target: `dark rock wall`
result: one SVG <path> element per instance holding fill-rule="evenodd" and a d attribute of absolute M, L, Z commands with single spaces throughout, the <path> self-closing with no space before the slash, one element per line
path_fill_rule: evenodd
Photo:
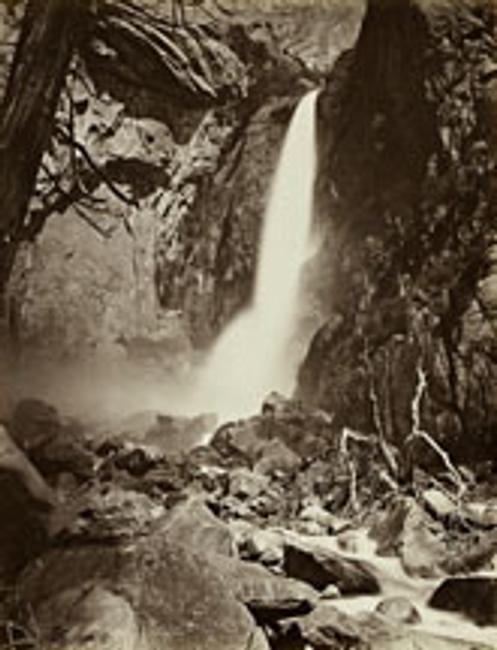
<path fill-rule="evenodd" d="M 495 456 L 497 413 L 495 317 L 495 205 L 495 80 L 497 72 L 494 3 L 459 3 L 371 0 L 356 47 L 339 59 L 320 99 L 320 167 L 317 204 L 326 240 L 318 262 L 329 276 L 322 281 L 323 300 L 327 302 L 331 317 L 315 336 L 300 374 L 300 396 L 335 413 L 338 420 L 364 430 L 381 430 L 390 440 L 401 443 L 413 428 L 413 397 L 424 373 L 428 384 L 420 404 L 421 426 L 447 445 L 464 462 L 472 455 Z"/>

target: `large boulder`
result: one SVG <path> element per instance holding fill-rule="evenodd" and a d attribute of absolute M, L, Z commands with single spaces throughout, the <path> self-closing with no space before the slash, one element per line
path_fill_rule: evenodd
<path fill-rule="evenodd" d="M 493 576 L 480 576 L 453 577 L 445 579 L 432 595 L 429 601 L 430 606 L 439 609 L 461 613 L 480 625 L 497 625 L 497 578 Z"/>
<path fill-rule="evenodd" d="M 356 559 L 349 559 L 328 548 L 321 542 L 302 541 L 293 536 L 285 541 L 284 552 L 284 571 L 289 576 L 306 582 L 319 590 L 323 590 L 330 584 L 335 584 L 343 595 L 379 593 L 380 589 L 378 581 L 366 562 Z"/>
<path fill-rule="evenodd" d="M 176 505 L 170 513 L 162 529 L 165 537 L 170 541 L 187 547 L 200 554 L 218 554 L 224 556 L 233 556 L 236 551 L 236 546 L 234 534 L 229 527 L 212 513 L 200 497 L 190 497 L 185 501 Z"/>
<path fill-rule="evenodd" d="M 85 583 L 76 587 L 65 590 L 41 604 L 37 611 L 38 620 L 42 626 L 41 631 L 44 647 L 50 650 L 61 648 L 96 650 L 136 650 L 140 648 L 141 634 L 139 620 L 126 598 L 116 593 L 110 588 Z M 64 632 L 57 634 L 55 628 L 51 631 L 52 620 L 64 622 Z M 146 644 L 143 650 L 147 650 Z"/>
<path fill-rule="evenodd" d="M 125 639 L 116 628 L 113 635 L 119 649 L 176 650 L 231 650 L 248 647 L 251 640 L 258 639 L 258 649 L 266 648 L 249 613 L 235 598 L 219 575 L 217 570 L 206 558 L 167 541 L 161 530 L 146 538 L 124 545 L 91 545 L 86 547 L 52 549 L 26 571 L 18 586 L 21 602 L 30 609 L 37 624 L 39 642 L 45 647 L 70 650 L 86 647 L 85 642 L 102 640 L 118 620 L 129 635 Z M 133 643 L 138 619 L 140 623 L 140 645 Z"/>
<path fill-rule="evenodd" d="M 13 438 L 47 480 L 54 483 L 61 474 L 69 473 L 75 476 L 79 480 L 85 480 L 94 476 L 95 458 L 89 449 L 84 437 L 82 427 L 76 422 L 61 416 L 55 407 L 39 399 L 23 399 L 16 405 L 9 423 L 11 434 Z"/>
<path fill-rule="evenodd" d="M 5 427 L 0 424 L 0 519 L 2 523 L 0 531 L 0 580 L 12 579 L 25 563 L 45 548 L 48 542 L 50 530 L 50 519 L 57 504 L 55 494 L 23 452 L 15 445 Z"/>
<path fill-rule="evenodd" d="M 220 568 L 220 573 L 225 576 L 238 600 L 244 603 L 260 624 L 267 624 L 291 616 L 305 615 L 312 610 L 318 599 L 318 593 L 304 582 L 274 574 L 264 567 L 250 562 L 232 561 Z"/>

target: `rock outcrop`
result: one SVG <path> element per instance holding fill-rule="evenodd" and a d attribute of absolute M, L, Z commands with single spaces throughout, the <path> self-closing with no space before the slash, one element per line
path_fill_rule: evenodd
<path fill-rule="evenodd" d="M 300 373 L 299 396 L 334 413 L 337 421 L 361 430 L 382 432 L 386 439 L 401 446 L 416 426 L 429 432 L 462 462 L 495 457 L 495 426 L 497 419 L 494 310 L 495 168 L 495 97 L 496 43 L 494 3 L 460 2 L 377 1 L 371 1 L 355 48 L 340 57 L 320 98 L 320 169 L 318 181 L 318 211 L 325 237 L 322 255 L 318 256 L 322 280 L 319 294 L 333 316 L 316 334 Z M 405 449 L 426 466 L 436 467 L 441 461 L 421 443 L 421 450 Z"/>
<path fill-rule="evenodd" d="M 222 11 L 215 2 L 187 8 L 187 25 L 173 24 L 167 3 L 150 2 L 144 9 L 113 1 L 100 4 L 92 15 L 88 35 L 67 80 L 68 92 L 62 96 L 51 151 L 46 155 L 27 219 L 32 226 L 28 240 L 21 244 L 2 313 L 11 357 L 32 358 L 35 352 L 51 359 L 88 359 L 94 357 L 177 370 L 189 360 L 193 348 L 208 345 L 251 294 L 259 231 L 271 178 L 285 130 L 297 100 L 330 67 L 338 52 L 352 42 L 361 15 L 362 3 L 322 8 L 323 35 L 315 44 L 312 39 L 313 11 L 302 8 L 293 16 L 275 7 L 245 7 Z M 77 142 L 73 156 L 68 145 L 72 139 Z M 81 176 L 81 183 L 74 183 L 74 171 Z"/>

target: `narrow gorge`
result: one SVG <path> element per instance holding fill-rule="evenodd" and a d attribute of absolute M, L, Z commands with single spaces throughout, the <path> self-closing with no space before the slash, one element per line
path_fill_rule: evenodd
<path fill-rule="evenodd" d="M 497 160 L 497 4 L 489 0 L 0 0 L 0 202 L 0 646 L 8 650 L 494 650 L 497 646 L 497 228 L 495 201 Z"/>

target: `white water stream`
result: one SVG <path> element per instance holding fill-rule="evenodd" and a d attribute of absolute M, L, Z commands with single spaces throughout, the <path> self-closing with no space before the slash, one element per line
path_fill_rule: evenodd
<path fill-rule="evenodd" d="M 275 390 L 284 394 L 292 390 L 299 361 L 292 352 L 290 344 L 297 331 L 299 282 L 302 265 L 309 256 L 313 208 L 313 196 L 316 162 L 315 121 L 315 107 L 318 94 L 317 89 L 304 96 L 297 107 L 288 129 L 273 182 L 262 228 L 253 302 L 230 323 L 213 349 L 192 390 L 189 410 L 216 412 L 221 421 L 256 414 L 268 393 Z"/>
<path fill-rule="evenodd" d="M 475 650 L 482 644 L 487 648 L 497 648 L 497 627 L 492 625 L 480 627 L 461 614 L 444 611 L 428 607 L 429 599 L 443 579 L 442 577 L 429 579 L 409 576 L 404 570 L 399 557 L 381 557 L 376 552 L 376 543 L 369 538 L 366 530 L 358 530 L 355 539 L 355 551 L 347 553 L 340 546 L 334 537 L 311 538 L 313 543 L 317 542 L 324 547 L 351 559 L 357 559 L 368 564 L 372 573 L 376 576 L 381 587 L 381 593 L 377 595 L 351 596 L 334 599 L 329 603 L 345 613 L 354 616 L 364 613 L 373 613 L 380 602 L 386 598 L 399 596 L 407 598 L 417 609 L 421 616 L 421 621 L 411 627 L 445 639 L 455 639 L 475 644 Z M 495 578 L 497 574 L 493 571 L 482 571 L 472 575 L 484 575 Z M 426 646 L 426 650 L 442 647 L 435 644 Z"/>

